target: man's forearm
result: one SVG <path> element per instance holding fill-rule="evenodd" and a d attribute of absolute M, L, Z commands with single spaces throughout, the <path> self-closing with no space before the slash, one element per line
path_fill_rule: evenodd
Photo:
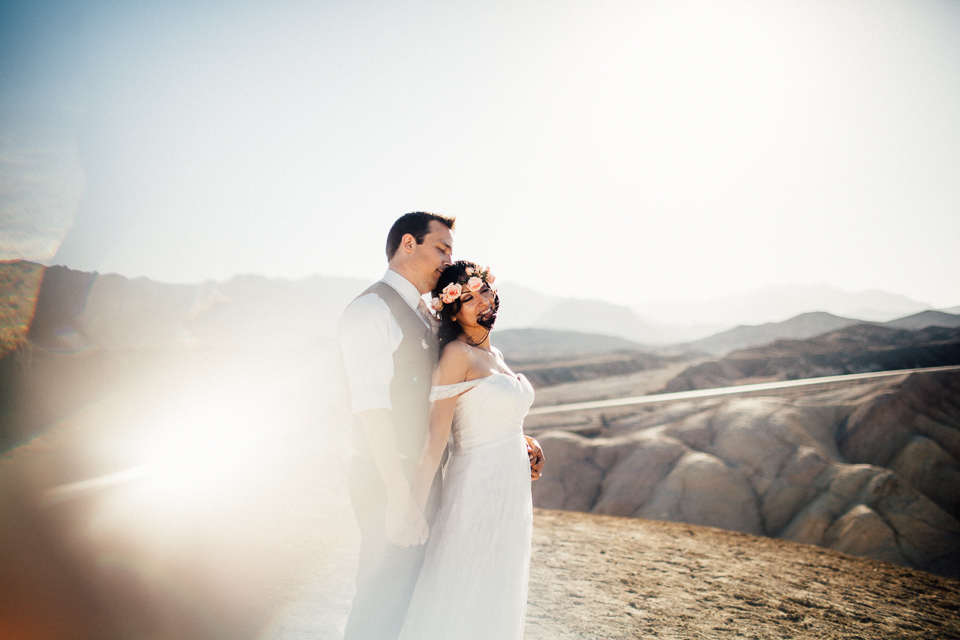
<path fill-rule="evenodd" d="M 384 526 L 387 539 L 395 545 L 404 546 L 423 544 L 427 539 L 429 528 L 421 511 L 413 500 L 408 482 L 400 462 L 395 433 L 389 411 L 382 409 L 365 411 L 358 415 L 376 467 L 386 489 L 387 498 L 385 507 Z"/>
<path fill-rule="evenodd" d="M 395 432 L 389 411 L 385 409 L 373 409 L 358 414 L 363 432 L 375 465 L 386 488 L 388 498 L 402 497 L 409 494 L 409 485 L 400 462 Z"/>

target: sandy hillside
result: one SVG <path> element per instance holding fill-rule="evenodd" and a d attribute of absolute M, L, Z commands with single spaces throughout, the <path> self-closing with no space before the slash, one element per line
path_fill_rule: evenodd
<path fill-rule="evenodd" d="M 811 546 L 688 525 L 551 511 L 537 511 L 534 535 L 534 556 L 526 635 L 529 640 L 556 638 L 838 638 L 960 638 L 960 583 L 887 563 L 852 557 Z"/>

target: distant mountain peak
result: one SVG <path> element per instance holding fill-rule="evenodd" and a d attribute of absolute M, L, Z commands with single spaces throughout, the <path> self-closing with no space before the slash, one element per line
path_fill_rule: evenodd
<path fill-rule="evenodd" d="M 698 303 L 686 303 L 665 301 L 644 303 L 633 308 L 642 319 L 664 324 L 678 324 L 711 323 L 733 325 L 758 325 L 769 322 L 781 322 L 805 313 L 826 312 L 836 316 L 867 321 L 888 321 L 928 309 L 930 305 L 913 300 L 905 296 L 874 290 L 847 292 L 825 284 L 791 284 L 768 285 L 749 293 L 729 295 Z"/>
<path fill-rule="evenodd" d="M 827 312 L 818 311 L 803 313 L 784 321 L 775 323 L 771 322 L 758 325 L 740 325 L 735 328 L 683 345 L 691 351 L 703 351 L 714 354 L 723 354 L 731 351 L 763 345 L 781 339 L 805 339 L 861 322 L 855 319 L 841 317 Z"/>

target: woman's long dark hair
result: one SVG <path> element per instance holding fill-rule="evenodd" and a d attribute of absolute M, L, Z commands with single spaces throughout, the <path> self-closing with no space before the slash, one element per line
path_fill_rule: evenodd
<path fill-rule="evenodd" d="M 449 343 L 456 339 L 463 331 L 461 325 L 452 319 L 463 307 L 460 298 L 449 304 L 444 304 L 442 309 L 437 313 L 440 319 L 440 325 L 438 335 L 439 344 L 441 351 Z M 468 267 L 478 271 L 482 268 L 475 263 L 467 261 L 457 261 L 442 272 L 437 284 L 431 294 L 432 298 L 439 298 L 444 288 L 451 283 L 459 283 L 467 279 L 466 271 Z M 494 290 L 493 311 L 490 318 L 478 323 L 489 330 L 494 326 L 499 308 L 499 297 Z"/>

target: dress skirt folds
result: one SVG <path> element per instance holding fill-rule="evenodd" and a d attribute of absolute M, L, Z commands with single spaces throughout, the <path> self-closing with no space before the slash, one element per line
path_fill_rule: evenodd
<path fill-rule="evenodd" d="M 525 377 L 496 373 L 490 376 L 457 384 L 432 388 L 431 401 L 458 395 L 452 427 L 453 445 L 444 471 L 442 501 L 427 544 L 426 555 L 401 636 L 402 640 L 506 640 L 522 638 L 527 597 L 532 528 L 532 504 L 529 460 L 521 424 L 533 400 L 533 389 Z"/>

